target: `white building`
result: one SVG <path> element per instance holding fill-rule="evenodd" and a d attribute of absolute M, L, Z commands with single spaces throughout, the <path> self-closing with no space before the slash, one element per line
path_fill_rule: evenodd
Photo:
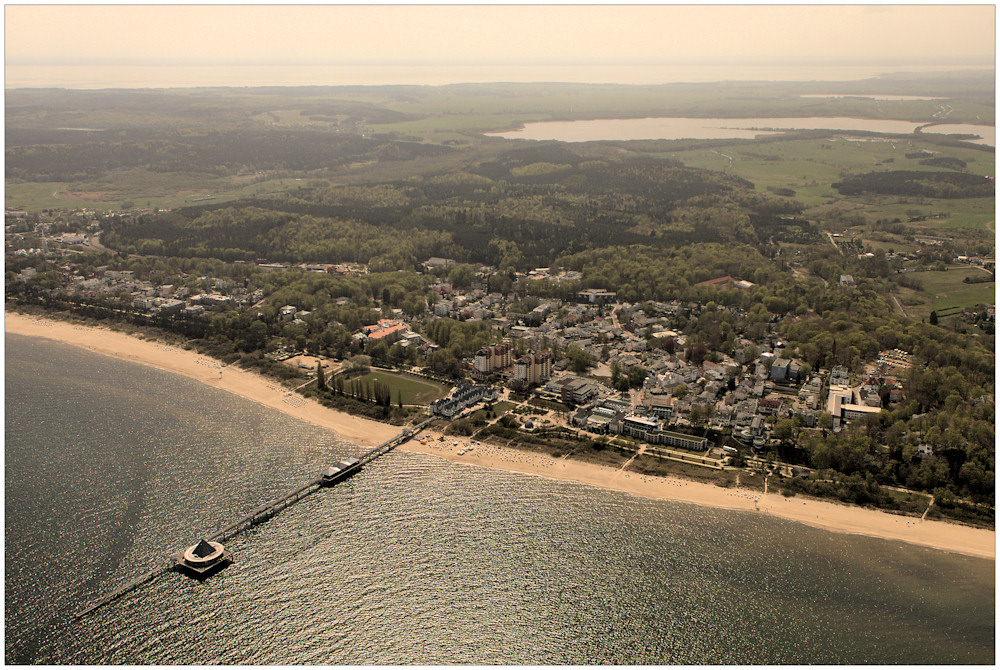
<path fill-rule="evenodd" d="M 552 366 L 549 352 L 527 354 L 514 362 L 514 383 L 523 386 L 541 383 L 547 381 L 551 376 Z"/>
<path fill-rule="evenodd" d="M 474 364 L 476 372 L 482 375 L 488 375 L 496 371 L 510 367 L 512 363 L 512 347 L 506 343 L 502 343 L 480 349 L 476 354 Z"/>

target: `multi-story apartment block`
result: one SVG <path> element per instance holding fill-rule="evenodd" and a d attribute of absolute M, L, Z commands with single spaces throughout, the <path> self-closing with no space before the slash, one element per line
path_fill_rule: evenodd
<path fill-rule="evenodd" d="M 481 376 L 487 376 L 498 370 L 502 370 L 511 366 L 512 362 L 512 348 L 510 344 L 506 343 L 502 343 L 482 348 L 476 353 L 474 363 L 475 371 Z"/>
<path fill-rule="evenodd" d="M 552 369 L 551 356 L 549 352 L 527 354 L 514 362 L 514 383 L 523 386 L 527 386 L 544 382 L 551 377 Z"/>

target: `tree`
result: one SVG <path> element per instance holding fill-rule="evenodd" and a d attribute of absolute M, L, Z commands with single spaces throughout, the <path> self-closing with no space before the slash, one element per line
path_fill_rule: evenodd
<path fill-rule="evenodd" d="M 932 310 L 930 313 L 929 317 L 929 321 L 930 325 L 938 325 L 938 316 L 936 311 Z"/>
<path fill-rule="evenodd" d="M 789 419 L 782 419 L 775 424 L 772 433 L 775 438 L 784 441 L 789 441 L 793 437 L 795 430 L 795 425 L 793 421 Z"/>
<path fill-rule="evenodd" d="M 641 386 L 648 375 L 648 371 L 640 365 L 634 365 L 629 368 L 628 375 L 627 373 L 629 386 L 633 388 L 637 388 Z"/>
<path fill-rule="evenodd" d="M 346 367 L 349 371 L 364 373 L 366 373 L 370 370 L 371 360 L 370 356 L 359 354 L 348 359 Z"/>
<path fill-rule="evenodd" d="M 611 365 L 610 369 L 611 373 L 611 378 L 610 382 L 612 387 L 617 389 L 621 384 L 623 377 L 619 363 L 615 360 Z"/>
<path fill-rule="evenodd" d="M 696 344 L 689 345 L 685 351 L 685 357 L 692 365 L 701 365 L 705 358 L 708 352 L 708 347 L 703 343 L 694 343 Z"/>
<path fill-rule="evenodd" d="M 475 278 L 475 271 L 473 267 L 467 264 L 463 264 L 455 267 L 449 274 L 448 279 L 454 288 L 465 288 L 469 286 Z"/>
<path fill-rule="evenodd" d="M 819 428 L 826 430 L 831 429 L 833 425 L 833 417 L 828 413 L 824 412 L 820 412 L 817 416 L 817 424 Z"/>
<path fill-rule="evenodd" d="M 885 431 L 885 442 L 890 449 L 897 450 L 901 449 L 904 443 L 904 437 L 907 432 L 907 425 L 903 420 L 898 420 Z"/>
<path fill-rule="evenodd" d="M 593 359 L 591 355 L 581 348 L 574 346 L 570 346 L 567 350 L 566 355 L 570 362 L 570 368 L 577 373 L 582 373 L 589 369 L 593 363 Z"/>
<path fill-rule="evenodd" d="M 690 422 L 695 425 L 701 425 L 705 419 L 705 412 L 702 405 L 695 405 L 691 407 L 689 415 Z"/>
<path fill-rule="evenodd" d="M 388 361 L 389 346 L 385 339 L 380 339 L 371 344 L 366 347 L 366 353 L 374 360 L 383 365 Z"/>
<path fill-rule="evenodd" d="M 325 391 L 327 388 L 323 366 L 321 361 L 317 361 L 317 365 L 316 378 L 317 388 Z"/>

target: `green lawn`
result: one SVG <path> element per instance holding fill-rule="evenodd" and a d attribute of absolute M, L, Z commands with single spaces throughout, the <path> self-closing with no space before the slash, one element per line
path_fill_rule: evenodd
<path fill-rule="evenodd" d="M 574 409 L 563 403 L 539 398 L 529 398 L 528 404 L 542 409 L 543 410 L 553 410 L 559 412 L 569 412 Z"/>
<path fill-rule="evenodd" d="M 907 312 L 913 315 L 927 316 L 931 310 L 940 311 L 953 307 L 969 307 L 982 303 L 995 304 L 995 282 L 967 284 L 962 281 L 966 276 L 973 277 L 985 276 L 984 271 L 961 265 L 955 265 L 943 272 L 935 271 L 912 272 L 908 276 L 921 282 L 923 286 L 921 294 L 926 301 L 924 307 L 907 308 Z"/>
<path fill-rule="evenodd" d="M 398 375 L 379 371 L 367 373 L 359 378 L 364 384 L 376 380 L 389 384 L 391 391 L 391 397 L 394 403 L 401 391 L 403 404 L 412 405 L 423 405 L 447 396 L 449 389 L 443 385 L 430 380 Z"/>
<path fill-rule="evenodd" d="M 920 248 L 919 244 L 902 240 L 898 240 L 894 239 L 890 241 L 871 239 L 862 233 L 860 236 L 864 245 L 872 247 L 874 249 L 881 249 L 884 251 L 892 250 L 897 253 L 906 252 L 913 252 Z"/>
<path fill-rule="evenodd" d="M 898 219 L 912 228 L 918 230 L 918 234 L 933 234 L 938 230 L 942 236 L 953 236 L 956 230 L 962 228 L 991 229 L 995 216 L 995 198 L 926 199 L 922 202 L 915 198 L 888 196 L 882 196 L 877 202 L 867 203 L 864 210 L 865 216 L 871 220 L 884 218 L 890 220 Z M 912 215 L 935 217 L 944 214 L 939 218 L 927 218 L 921 221 L 908 222 Z"/>
<path fill-rule="evenodd" d="M 540 114 L 523 114 L 519 115 L 499 113 L 497 114 L 445 114 L 438 116 L 386 124 L 371 124 L 372 132 L 381 133 L 395 132 L 405 135 L 423 137 L 430 133 L 458 134 L 465 132 L 484 132 L 514 128 L 520 126 L 522 122 L 545 121 L 548 115 Z"/>
<path fill-rule="evenodd" d="M 492 407 L 492 410 L 495 416 L 499 417 L 506 411 L 516 406 L 516 404 L 504 401 L 495 403 Z M 469 418 L 474 422 L 478 419 L 486 421 L 490 420 L 490 417 L 486 417 L 486 409 L 480 409 L 473 413 Z"/>

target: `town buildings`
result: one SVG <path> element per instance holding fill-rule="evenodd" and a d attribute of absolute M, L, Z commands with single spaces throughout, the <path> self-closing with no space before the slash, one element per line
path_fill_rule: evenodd
<path fill-rule="evenodd" d="M 552 377 L 552 367 L 551 356 L 549 352 L 541 352 L 539 353 L 530 353 L 518 359 L 514 364 L 514 372 L 512 380 L 514 385 L 522 388 L 547 382 Z"/>
<path fill-rule="evenodd" d="M 482 379 L 490 376 L 497 372 L 511 367 L 512 361 L 512 346 L 508 343 L 502 343 L 482 348 L 476 353 L 474 363 L 474 369 L 477 376 Z"/>

